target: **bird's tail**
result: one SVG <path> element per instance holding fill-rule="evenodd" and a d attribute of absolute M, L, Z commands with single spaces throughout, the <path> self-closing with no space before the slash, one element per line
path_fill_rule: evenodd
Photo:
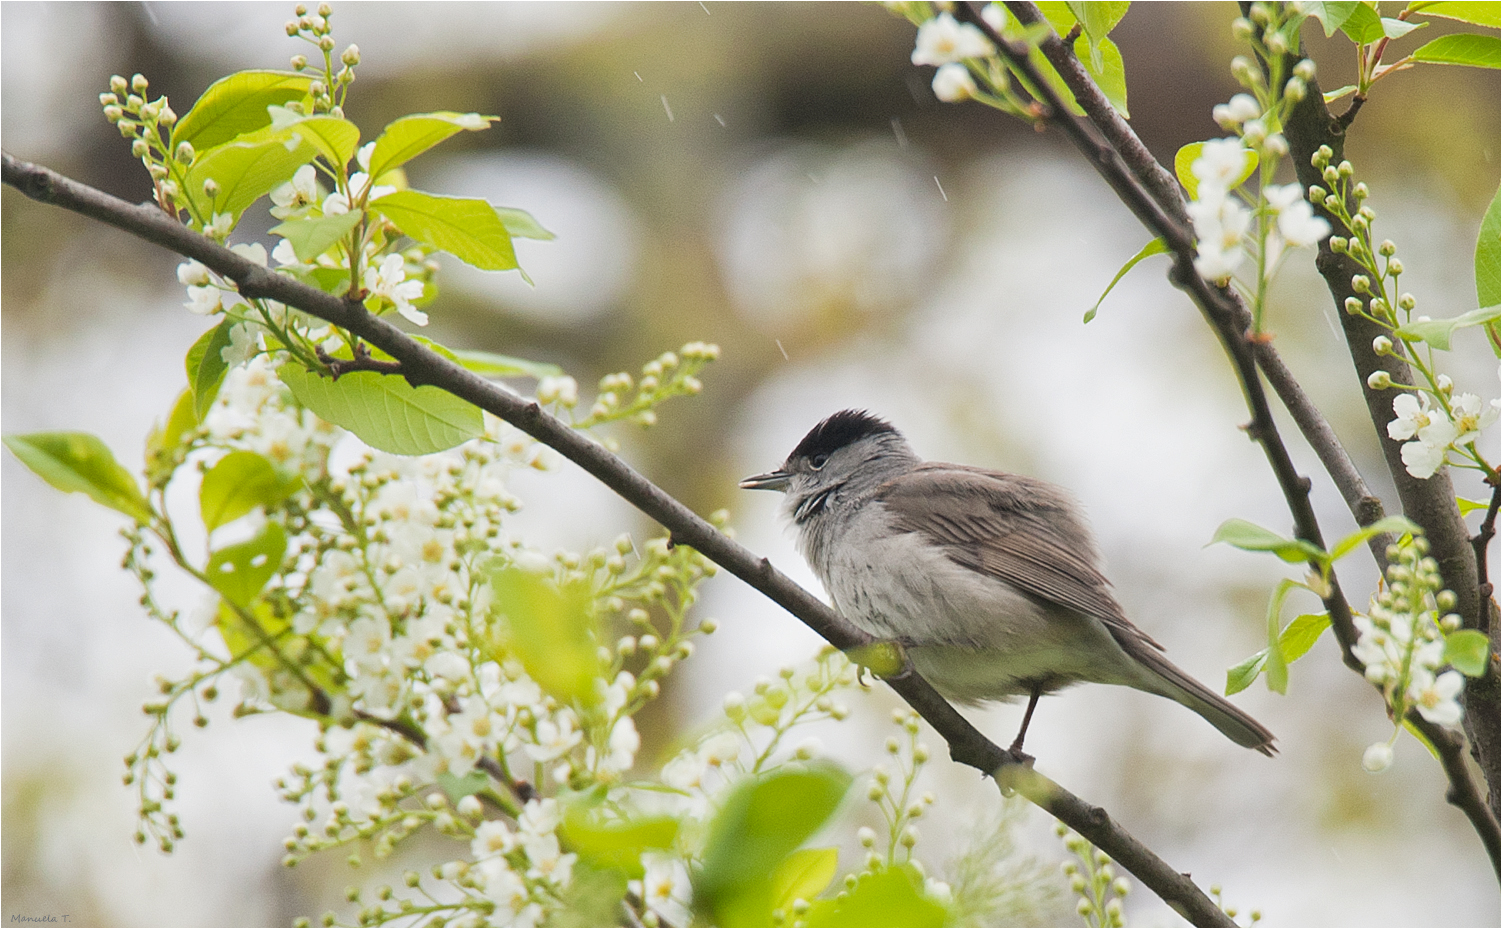
<path fill-rule="evenodd" d="M 1235 743 L 1270 756 L 1276 751 L 1273 734 L 1248 714 L 1209 689 L 1173 664 L 1159 652 L 1150 648 L 1141 648 L 1134 656 L 1157 677 L 1155 692 L 1174 700 L 1199 714 Z"/>

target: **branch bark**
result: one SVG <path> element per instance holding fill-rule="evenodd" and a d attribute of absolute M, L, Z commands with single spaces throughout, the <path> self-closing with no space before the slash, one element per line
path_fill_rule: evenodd
<path fill-rule="evenodd" d="M 1050 124 L 1058 125 L 1140 221 L 1168 244 L 1175 260 L 1169 279 L 1198 305 L 1232 360 L 1253 418 L 1247 432 L 1261 442 L 1292 514 L 1299 537 L 1325 548 L 1309 500 L 1309 480 L 1297 474 L 1268 411 L 1257 370 L 1265 374 L 1337 485 L 1360 525 L 1382 518 L 1382 503 L 1368 488 L 1328 424 L 1291 375 L 1269 343 L 1246 339 L 1252 314 L 1233 291 L 1208 284 L 1193 270 L 1194 240 L 1178 185 L 1114 109 L 1066 44 L 1050 31 L 1039 46 L 1087 115 L 1088 123 L 1074 119 L 1028 58 L 1025 48 L 1014 47 L 983 20 L 980 2 L 967 2 L 956 7 L 956 17 L 981 29 L 1042 95 Z M 1450 784 L 1445 798 L 1465 814 L 1480 837 L 1496 872 L 1502 875 L 1502 844 L 1496 810 L 1495 746 L 1497 742 L 1496 672 L 1481 680 L 1491 682 L 1489 688 L 1478 688 L 1479 681 L 1468 680 L 1468 701 L 1473 689 L 1486 689 L 1479 725 L 1491 728 L 1470 743 L 1489 779 L 1491 796 L 1483 797 L 1465 761 L 1466 739 L 1411 712 L 1408 719 L 1433 743 Z M 1332 573 L 1332 591 L 1325 604 L 1346 665 L 1361 674 L 1363 667 L 1351 652 L 1357 640 L 1351 611 Z M 1425 510 L 1457 510 L 1447 476 L 1442 484 L 1423 491 Z M 1006 2 L 1007 9 L 1025 26 L 1047 22 L 1033 2 Z M 1374 537 L 1368 544 L 1379 565 L 1384 565 L 1389 536 Z M 1488 629 L 1496 654 L 1498 623 L 1493 618 Z M 1323 101 L 1312 81 L 1305 102 Z M 1474 555 L 1466 559 L 1472 571 L 1471 592 L 1476 592 Z M 1310 167 L 1308 153 L 1295 166 Z M 1447 494 L 1443 501 L 1431 499 L 1428 494 Z M 1479 746 L 1494 746 L 1489 757 Z M 1446 556 L 1453 565 L 1455 558 L 1447 546 Z M 1466 726 L 1472 725 L 1469 701 Z M 1460 539 L 1465 540 L 1464 524 L 1460 523 Z M 1362 343 L 1370 351 L 1371 335 Z M 1321 245 L 1321 261 L 1329 246 Z"/>
<path fill-rule="evenodd" d="M 154 205 L 133 205 L 34 164 L 0 153 L 0 180 L 31 198 L 84 215 L 197 261 L 234 283 L 244 297 L 276 300 L 346 329 L 395 358 L 410 384 L 437 386 L 499 417 L 561 453 L 671 532 L 675 544 L 689 545 L 787 610 L 836 647 L 847 650 L 873 641 L 771 565 L 725 535 L 612 454 L 529 401 L 511 393 L 427 349 L 387 321 L 369 314 L 359 302 L 344 300 L 259 266 L 174 221 Z M 911 669 L 886 681 L 948 744 L 953 759 L 994 777 L 1002 787 L 1016 790 L 1092 842 L 1198 927 L 1236 925 L 1193 882 L 1132 837 L 1102 809 L 1089 804 L 1031 768 L 1030 764 L 989 741 Z"/>

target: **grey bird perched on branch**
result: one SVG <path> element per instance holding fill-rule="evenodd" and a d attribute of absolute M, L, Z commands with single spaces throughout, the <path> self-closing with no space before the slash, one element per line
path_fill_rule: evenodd
<path fill-rule="evenodd" d="M 1118 684 L 1166 697 L 1194 710 L 1235 743 L 1272 756 L 1274 737 L 1265 727 L 1168 661 L 1160 645 L 1128 621 L 1099 568 L 1095 545 L 1076 505 L 1062 489 L 1038 480 L 968 466 L 922 461 L 892 424 L 863 411 L 844 410 L 822 421 L 803 438 L 779 469 L 742 480 L 740 488 L 784 491 L 784 512 L 796 529 L 800 550 L 825 587 L 839 613 L 866 633 L 903 644 L 915 669 L 945 697 L 969 705 L 1027 695 L 1030 700 L 1011 752 L 1018 754 L 1039 696 L 1079 682 Z"/>

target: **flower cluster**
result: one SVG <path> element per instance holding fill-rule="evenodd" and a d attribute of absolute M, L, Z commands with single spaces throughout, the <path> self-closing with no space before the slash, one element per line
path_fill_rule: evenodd
<path fill-rule="evenodd" d="M 1345 300 L 1345 311 L 1382 327 L 1385 333 L 1374 338 L 1371 351 L 1380 358 L 1391 358 L 1417 371 L 1421 382 L 1405 385 L 1394 380 L 1389 370 L 1377 369 L 1368 376 L 1367 385 L 1371 390 L 1404 389 L 1393 401 L 1394 418 L 1386 424 L 1389 439 L 1403 443 L 1400 453 L 1406 470 L 1415 478 L 1428 479 L 1449 462 L 1495 474 L 1495 469 L 1475 446 L 1482 430 L 1497 421 L 1502 402 L 1495 399 L 1486 405 L 1476 393 L 1456 393 L 1451 378 L 1435 369 L 1433 352 L 1420 350 L 1422 344 L 1443 335 L 1442 347 L 1448 347 L 1451 325 L 1433 329 L 1429 316 L 1415 315 L 1417 300 L 1411 293 L 1397 292 L 1403 264 L 1391 239 L 1375 243 L 1373 229 L 1377 214 L 1367 202 L 1371 194 L 1364 183 L 1354 181 L 1354 168 L 1349 159 L 1334 163 L 1334 151 L 1323 145 L 1312 157 L 1312 165 L 1321 171 L 1323 185 L 1312 185 L 1307 192 L 1308 201 L 1319 204 L 1341 225 L 1343 234 L 1330 238 L 1331 250 L 1349 257 L 1363 269 L 1351 278 L 1352 295 Z"/>
<path fill-rule="evenodd" d="M 1109 856 L 1097 849 L 1088 841 L 1061 822 L 1055 826 L 1055 833 L 1077 860 L 1064 862 L 1061 869 L 1069 882 L 1071 891 L 1077 896 L 1076 912 L 1089 927 L 1121 927 L 1125 925 L 1123 903 L 1131 888 L 1126 878 L 1117 876 Z"/>
<path fill-rule="evenodd" d="M 1388 547 L 1387 589 L 1374 597 L 1368 614 L 1354 618 L 1360 637 L 1352 653 L 1364 664 L 1366 679 L 1381 687 L 1394 719 L 1400 723 L 1411 708 L 1433 724 L 1452 726 L 1460 723 L 1463 709 L 1457 699 L 1464 685 L 1463 675 L 1457 670 L 1439 670 L 1445 664 L 1446 636 L 1460 629 L 1460 616 L 1449 612 L 1457 602 L 1454 593 L 1443 589 L 1437 562 L 1427 555 L 1428 541 L 1417 536 Z M 1392 764 L 1392 745 L 1402 729 L 1396 727 L 1391 738 L 1368 747 L 1362 763 L 1369 771 L 1378 772 Z"/>
<path fill-rule="evenodd" d="M 1233 75 L 1247 89 L 1212 110 L 1216 123 L 1236 136 L 1205 142 L 1190 165 L 1192 198 L 1188 210 L 1197 238 L 1196 269 L 1204 279 L 1224 284 L 1240 269 L 1249 235 L 1257 262 L 1253 317 L 1260 326 L 1264 287 L 1287 248 L 1313 246 L 1330 234 L 1330 223 L 1314 214 L 1299 184 L 1273 185 L 1272 180 L 1279 162 L 1289 151 L 1281 128 L 1293 106 L 1303 99 L 1316 70 L 1312 60 L 1300 59 L 1290 76 L 1282 74 L 1283 54 L 1298 46 L 1298 27 L 1303 15 L 1258 3 L 1252 6 L 1250 19 L 1238 19 L 1232 28 L 1237 37 L 1249 40 L 1271 71 L 1267 75 L 1248 58 L 1239 56 L 1231 62 Z M 1254 172 L 1259 174 L 1258 192 L 1254 198 L 1237 190 Z"/>

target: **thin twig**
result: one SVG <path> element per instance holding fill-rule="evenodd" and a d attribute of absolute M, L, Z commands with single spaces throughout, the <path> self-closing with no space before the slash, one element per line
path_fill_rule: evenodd
<path fill-rule="evenodd" d="M 0 153 L 0 177 L 28 197 L 85 215 L 196 260 L 224 278 L 235 281 L 242 296 L 277 300 L 345 329 L 387 353 L 402 365 L 402 374 L 411 384 L 437 386 L 499 417 L 562 454 L 668 530 L 680 545 L 690 546 L 789 611 L 836 647 L 846 650 L 873 641 L 771 565 L 737 543 L 629 467 L 625 462 L 542 410 L 538 403 L 516 396 L 426 348 L 385 320 L 371 315 L 359 302 L 344 300 L 257 265 L 170 219 L 153 206 L 138 207 L 37 165 Z M 1096 845 L 1196 925 L 1233 927 L 1234 923 L 1184 876 L 1130 836 L 1101 809 L 1079 799 L 985 738 L 919 675 L 910 671 L 885 681 L 945 739 L 953 759 L 1011 786 Z"/>

